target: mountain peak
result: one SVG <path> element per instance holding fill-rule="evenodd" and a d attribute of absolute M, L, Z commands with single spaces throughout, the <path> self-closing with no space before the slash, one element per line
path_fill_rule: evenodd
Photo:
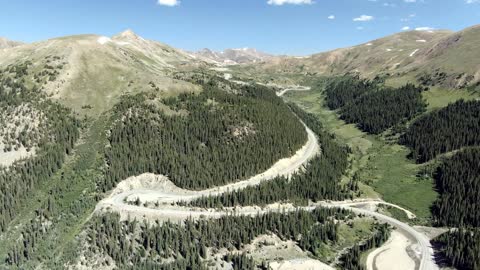
<path fill-rule="evenodd" d="M 115 36 L 116 38 L 131 39 L 140 39 L 140 35 L 139 37 L 134 31 L 130 29 L 126 29 L 126 30 Z"/>

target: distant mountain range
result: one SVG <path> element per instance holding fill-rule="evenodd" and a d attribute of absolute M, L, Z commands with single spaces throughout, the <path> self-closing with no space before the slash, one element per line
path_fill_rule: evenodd
<path fill-rule="evenodd" d="M 398 78 L 400 83 L 407 81 L 424 84 L 428 86 L 437 85 L 450 88 L 460 88 L 480 84 L 480 51 L 477 46 L 480 42 L 480 26 L 476 25 L 458 32 L 443 30 L 406 31 L 351 47 L 343 48 L 302 57 L 288 56 L 278 56 L 258 51 L 252 48 L 234 49 L 228 49 L 221 52 L 204 49 L 190 54 L 211 64 L 224 66 L 242 64 L 249 74 L 295 74 L 328 76 L 349 73 L 356 73 L 364 77 L 374 77 L 378 75 L 386 75 L 391 78 Z"/>
<path fill-rule="evenodd" d="M 193 55 L 210 62 L 222 65 L 230 65 L 243 64 L 256 63 L 266 61 L 272 59 L 274 56 L 257 50 L 252 48 L 228 49 L 218 52 L 206 48 L 199 51 L 193 53 Z"/>
<path fill-rule="evenodd" d="M 57 38 L 30 44 L 24 44 L 0 38 L 0 68 L 27 60 L 31 61 L 36 68 L 48 64 L 48 57 L 55 56 L 62 60 L 55 61 L 64 68 L 58 70 L 57 80 L 47 81 L 43 87 L 45 91 L 78 109 L 96 99 L 98 107 L 109 107 L 110 99 L 120 96 L 123 92 L 140 91 L 142 86 L 131 82 L 152 82 L 158 85 L 162 83 L 166 88 L 170 85 L 177 87 L 171 80 L 172 74 L 180 70 L 209 69 L 221 66 L 238 65 L 251 76 L 264 74 L 266 78 L 275 73 L 280 77 L 284 74 L 294 74 L 316 76 L 328 76 L 349 73 L 357 73 L 364 77 L 373 77 L 379 75 L 386 75 L 391 78 L 400 78 L 399 82 L 409 81 L 426 85 L 440 85 L 452 88 L 460 88 L 480 84 L 480 51 L 477 46 L 480 42 L 480 26 L 474 26 L 458 32 L 443 30 L 413 31 L 403 32 L 354 46 L 302 57 L 272 55 L 252 48 L 228 49 L 221 52 L 204 49 L 197 52 L 187 52 L 156 41 L 147 40 L 128 30 L 112 37 L 93 35 L 81 35 Z M 97 91 L 99 87 L 103 89 L 116 89 L 109 92 Z M 79 84 L 84 92 L 80 95 L 77 91 Z"/>
<path fill-rule="evenodd" d="M 0 37 L 0 49 L 3 49 L 15 47 L 23 44 L 22 42 L 12 41 L 2 37 Z"/>

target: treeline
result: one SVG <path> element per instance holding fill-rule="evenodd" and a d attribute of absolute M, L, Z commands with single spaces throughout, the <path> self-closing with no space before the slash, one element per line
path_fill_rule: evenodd
<path fill-rule="evenodd" d="M 446 258 L 452 266 L 460 270 L 480 270 L 480 228 L 474 229 L 459 229 L 453 230 L 438 237 L 435 242 L 441 246 L 440 251 L 440 256 Z"/>
<path fill-rule="evenodd" d="M 117 120 L 110 133 L 110 146 L 105 150 L 108 169 L 105 181 L 98 183 L 102 191 L 108 191 L 117 183 L 127 177 L 147 172 L 157 173 L 166 175 L 179 187 L 193 189 L 202 189 L 249 177 L 267 169 L 280 159 L 293 155 L 306 141 L 307 137 L 304 127 L 290 111 L 287 105 L 270 90 L 258 85 L 232 86 L 229 91 L 219 89 L 219 83 L 213 79 L 203 85 L 203 91 L 199 94 L 182 94 L 177 97 L 158 100 L 153 96 L 143 94 L 132 97 L 126 97 L 114 109 Z"/>
<path fill-rule="evenodd" d="M 300 210 L 288 213 L 270 213 L 254 216 L 225 216 L 218 219 L 196 220 L 187 219 L 183 224 L 176 224 L 169 222 L 151 225 L 134 220 L 120 221 L 118 214 L 107 214 L 94 217 L 87 228 L 87 239 L 90 252 L 94 254 L 104 254 L 109 256 L 115 261 L 117 266 L 140 265 L 150 265 L 144 269 L 154 269 L 151 267 L 161 266 L 166 259 L 174 258 L 177 269 L 203 269 L 204 261 L 209 253 L 225 248 L 231 251 L 239 250 L 252 241 L 256 237 L 263 234 L 274 233 L 282 239 L 298 241 L 303 248 L 310 249 L 317 247 L 322 243 L 335 242 L 337 237 L 338 220 L 344 220 L 353 214 L 349 211 L 338 209 L 317 208 L 311 212 Z M 252 264 L 246 257 L 230 259 L 234 264 L 240 264 L 246 268 L 234 267 L 236 269 L 249 269 Z"/>
<path fill-rule="evenodd" d="M 445 160 L 438 168 L 434 176 L 436 188 L 439 192 L 439 196 L 432 209 L 434 219 L 439 226 L 462 227 L 480 227 L 480 205 L 479 201 L 480 195 L 480 148 L 470 148 L 457 153 L 452 157 Z"/>
<path fill-rule="evenodd" d="M 480 145 L 480 101 L 468 101 L 460 100 L 441 109 L 423 116 L 412 124 L 404 135 L 399 139 L 401 143 L 411 148 L 412 152 L 412 158 L 421 163 L 431 160 L 440 154 L 445 153 L 468 146 Z"/>
<path fill-rule="evenodd" d="M 342 200 L 346 198 L 350 198 L 351 190 L 355 190 L 356 184 L 352 184 L 346 187 L 340 186 L 340 180 L 348 165 L 347 159 L 349 151 L 346 147 L 341 146 L 337 144 L 333 136 L 325 131 L 322 125 L 314 115 L 305 112 L 293 104 L 288 104 L 292 110 L 318 137 L 319 143 L 321 146 L 321 154 L 312 159 L 306 167 L 305 171 L 296 173 L 289 179 L 282 177 L 263 182 L 256 186 L 251 186 L 241 190 L 228 192 L 218 196 L 213 196 L 203 197 L 189 203 L 192 206 L 211 208 L 226 207 L 231 207 L 239 205 L 263 205 L 283 201 L 288 201 L 300 204 L 306 204 L 309 200 L 316 201 L 328 199 L 335 200 Z"/>
<path fill-rule="evenodd" d="M 66 154 L 71 153 L 75 142 L 79 136 L 79 130 L 80 123 L 72 115 L 70 110 L 58 104 L 46 99 L 42 93 L 36 88 L 26 88 L 25 81 L 19 74 L 23 75 L 28 74 L 27 69 L 23 66 L 17 68 L 13 68 L 14 75 L 9 74 L 6 70 L 0 73 L 0 106 L 19 106 L 26 103 L 43 113 L 47 120 L 48 133 L 43 136 L 38 142 L 35 156 L 16 162 L 7 168 L 0 168 L 0 232 L 5 231 L 10 221 L 16 216 L 17 212 L 23 201 L 28 195 L 38 184 L 52 176 L 63 164 Z M 12 76 L 18 79 L 11 80 Z"/>
<path fill-rule="evenodd" d="M 389 239 L 390 235 L 390 229 L 388 224 L 377 225 L 376 231 L 372 237 L 361 243 L 357 244 L 350 248 L 348 252 L 341 256 L 340 260 L 342 269 L 355 270 L 364 270 L 367 268 L 361 262 L 361 257 L 362 253 L 368 250 L 379 247 Z"/>
<path fill-rule="evenodd" d="M 376 78 L 371 81 L 348 75 L 340 77 L 336 77 L 329 80 L 325 87 L 325 95 L 326 105 L 333 110 L 339 109 L 340 118 L 344 120 L 348 123 L 355 123 L 363 131 L 373 134 L 379 134 L 403 122 L 410 120 L 417 115 L 425 111 L 426 105 L 421 94 L 424 88 L 419 87 L 409 84 L 399 88 L 388 88 L 383 86 L 383 82 L 381 78 Z"/>

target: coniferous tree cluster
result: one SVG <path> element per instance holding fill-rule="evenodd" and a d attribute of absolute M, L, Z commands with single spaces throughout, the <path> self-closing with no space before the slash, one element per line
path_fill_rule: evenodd
<path fill-rule="evenodd" d="M 344 120 L 348 123 L 356 123 L 359 128 L 364 131 L 373 134 L 378 134 L 403 122 L 410 120 L 417 115 L 425 111 L 426 105 L 420 93 L 425 89 L 409 84 L 399 88 L 388 88 L 383 86 L 383 82 L 381 78 L 376 78 L 371 81 L 347 75 L 345 76 L 332 78 L 325 86 L 326 105 L 331 109 L 339 109 L 340 118 Z"/>
<path fill-rule="evenodd" d="M 361 262 L 361 257 L 362 253 L 370 249 L 379 247 L 389 239 L 390 235 L 390 228 L 386 223 L 381 225 L 377 225 L 376 231 L 372 237 L 360 244 L 356 244 L 351 248 L 350 248 L 348 252 L 341 256 L 340 260 L 342 269 L 355 270 L 365 270 L 366 268 Z"/>
<path fill-rule="evenodd" d="M 152 267 L 160 266 L 165 267 L 160 269 L 169 269 L 162 263 L 169 258 L 175 258 L 178 269 L 202 269 L 205 258 L 209 249 L 218 250 L 222 248 L 226 248 L 231 251 L 240 249 L 259 235 L 273 233 L 285 240 L 299 241 L 301 246 L 308 250 L 315 248 L 321 243 L 335 242 L 337 238 L 338 220 L 344 220 L 354 214 L 346 210 L 338 209 L 318 208 L 311 212 L 300 210 L 288 213 L 270 213 L 254 216 L 225 216 L 218 219 L 196 220 L 187 219 L 183 224 L 176 224 L 169 222 L 151 225 L 134 220 L 120 221 L 118 214 L 108 214 L 94 217 L 87 229 L 87 240 L 90 247 L 90 251 L 96 254 L 105 254 L 110 256 L 118 266 L 139 265 L 145 265 L 147 269 L 157 269 Z M 238 266 L 249 266 L 245 269 L 251 269 L 252 263 L 244 256 L 231 259 L 237 267 L 234 269 L 244 269 Z"/>
<path fill-rule="evenodd" d="M 42 234 L 48 232 L 48 226 L 44 226 L 48 221 L 48 213 L 39 213 L 38 218 L 30 221 L 24 229 L 22 233 L 22 237 L 21 241 L 10 250 L 5 261 L 6 265 L 15 265 L 19 266 L 23 263 L 34 258 L 35 248 L 35 243 L 41 240 Z"/>
<path fill-rule="evenodd" d="M 459 228 L 443 234 L 436 239 L 435 243 L 442 246 L 440 249 L 441 256 L 447 258 L 452 266 L 460 270 L 480 270 L 480 228 L 470 229 Z"/>
<path fill-rule="evenodd" d="M 177 97 L 163 99 L 161 108 L 152 103 L 159 101 L 152 97 L 144 94 L 133 97 L 126 97 L 115 109 L 117 120 L 110 133 L 110 146 L 105 150 L 108 169 L 105 181 L 98 183 L 102 191 L 108 191 L 117 183 L 127 177 L 147 172 L 165 174 L 179 187 L 194 189 L 202 189 L 249 177 L 267 169 L 279 159 L 293 155 L 305 142 L 307 138 L 304 127 L 291 112 L 286 104 L 269 89 L 258 85 L 232 86 L 237 87 L 236 94 L 218 89 L 218 84 L 209 82 L 203 85 L 204 90 L 199 94 L 182 94 Z"/>
<path fill-rule="evenodd" d="M 239 205 L 264 205 L 281 201 L 289 201 L 304 204 L 310 200 L 315 201 L 328 199 L 335 200 L 342 200 L 346 198 L 350 195 L 349 191 L 339 185 L 340 180 L 348 165 L 348 148 L 338 145 L 333 136 L 325 131 L 322 125 L 314 115 L 307 113 L 294 104 L 289 104 L 292 110 L 318 137 L 321 148 L 321 154 L 310 161 L 304 172 L 300 172 L 295 174 L 289 179 L 281 177 L 264 182 L 256 186 L 252 186 L 241 190 L 228 192 L 218 196 L 203 197 L 189 203 L 192 206 L 211 208 L 212 207 L 231 207 Z"/>
<path fill-rule="evenodd" d="M 361 96 L 370 91 L 376 87 L 375 83 L 368 81 L 370 80 L 361 79 L 357 76 L 346 75 L 339 77 L 335 77 L 328 80 L 325 86 L 326 104 L 330 109 L 335 110 L 340 108 L 352 102 Z"/>
<path fill-rule="evenodd" d="M 423 100 L 422 95 L 423 88 L 418 88 L 411 84 L 408 84 L 397 89 L 383 89 L 371 92 L 362 96 L 340 109 L 341 118 L 348 123 L 356 123 L 359 128 L 364 131 L 373 134 L 379 134 L 392 127 L 403 122 L 410 120 L 417 115 L 425 111 L 426 104 Z"/>
<path fill-rule="evenodd" d="M 404 144 L 412 149 L 411 157 L 420 163 L 428 161 L 436 157 L 437 155 L 459 149 L 463 147 L 480 145 L 480 101 L 468 101 L 460 100 L 439 110 L 425 115 L 413 123 L 405 134 L 400 139 L 400 143 Z"/>
<path fill-rule="evenodd" d="M 462 227 L 480 227 L 480 205 L 479 201 L 480 195 L 480 148 L 470 148 L 457 153 L 452 157 L 445 160 L 439 167 L 434 175 L 436 187 L 440 195 L 433 207 L 433 215 L 437 224 L 441 226 Z"/>
<path fill-rule="evenodd" d="M 0 72 L 0 106 L 20 106 L 20 104 L 28 104 L 44 114 L 47 122 L 48 132 L 37 143 L 36 155 L 32 157 L 16 162 L 7 168 L 0 168 L 0 231 L 6 230 L 9 222 L 16 216 L 17 212 L 23 201 L 32 189 L 37 185 L 51 176 L 62 166 L 66 155 L 71 153 L 75 142 L 79 136 L 79 130 L 80 123 L 71 114 L 70 110 L 60 105 L 45 98 L 41 91 L 36 88 L 27 88 L 24 77 L 27 72 L 28 63 L 23 66 L 15 67 L 10 67 L 8 71 Z M 12 76 L 17 79 L 13 81 Z"/>
<path fill-rule="evenodd" d="M 231 254 L 227 254 L 224 259 L 226 261 L 231 263 L 233 267 L 233 270 L 254 270 L 258 269 L 255 262 L 254 262 L 253 258 L 249 257 L 243 253 L 240 255 L 236 254 L 232 255 Z"/>
<path fill-rule="evenodd" d="M 211 269 L 202 262 L 202 257 L 198 254 L 193 254 L 188 261 L 185 259 L 177 259 L 172 262 L 162 264 L 153 262 L 150 260 L 146 260 L 134 265 L 121 265 L 116 268 L 123 270 L 180 270 L 184 269 L 189 270 L 206 270 Z M 224 259 L 225 264 L 230 264 L 233 270 L 255 270 L 259 269 L 253 259 L 243 253 L 239 254 L 227 254 Z"/>

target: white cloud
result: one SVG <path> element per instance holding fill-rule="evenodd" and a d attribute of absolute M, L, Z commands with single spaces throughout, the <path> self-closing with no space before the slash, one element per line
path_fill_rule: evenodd
<path fill-rule="evenodd" d="M 374 17 L 373 16 L 365 15 L 360 15 L 362 16 L 353 19 L 353 21 L 370 21 L 374 19 Z"/>
<path fill-rule="evenodd" d="M 335 15 L 332 15 L 328 16 L 328 19 L 332 20 L 336 18 Z"/>
<path fill-rule="evenodd" d="M 415 0 L 404 0 L 404 2 L 409 3 L 414 3 L 417 1 Z"/>
<path fill-rule="evenodd" d="M 466 0 L 466 2 L 467 4 L 480 3 L 480 0 Z"/>
<path fill-rule="evenodd" d="M 363 30 L 365 28 L 361 26 L 360 26 L 355 28 L 358 30 Z"/>
<path fill-rule="evenodd" d="M 161 5 L 169 6 L 171 7 L 176 6 L 180 4 L 180 1 L 176 0 L 158 0 L 158 4 Z"/>
<path fill-rule="evenodd" d="M 398 6 L 394 3 L 389 3 L 387 2 L 383 4 L 383 6 L 388 7 L 394 7 Z"/>
<path fill-rule="evenodd" d="M 418 27 L 414 29 L 417 31 L 432 31 L 435 29 L 431 27 Z"/>
<path fill-rule="evenodd" d="M 410 27 L 408 26 L 406 26 L 401 29 L 402 31 L 406 31 L 410 30 Z"/>
<path fill-rule="evenodd" d="M 302 5 L 305 4 L 312 4 L 315 2 L 312 0 L 268 0 L 267 4 L 268 3 L 270 5 L 275 5 L 280 6 L 286 4 Z"/>

